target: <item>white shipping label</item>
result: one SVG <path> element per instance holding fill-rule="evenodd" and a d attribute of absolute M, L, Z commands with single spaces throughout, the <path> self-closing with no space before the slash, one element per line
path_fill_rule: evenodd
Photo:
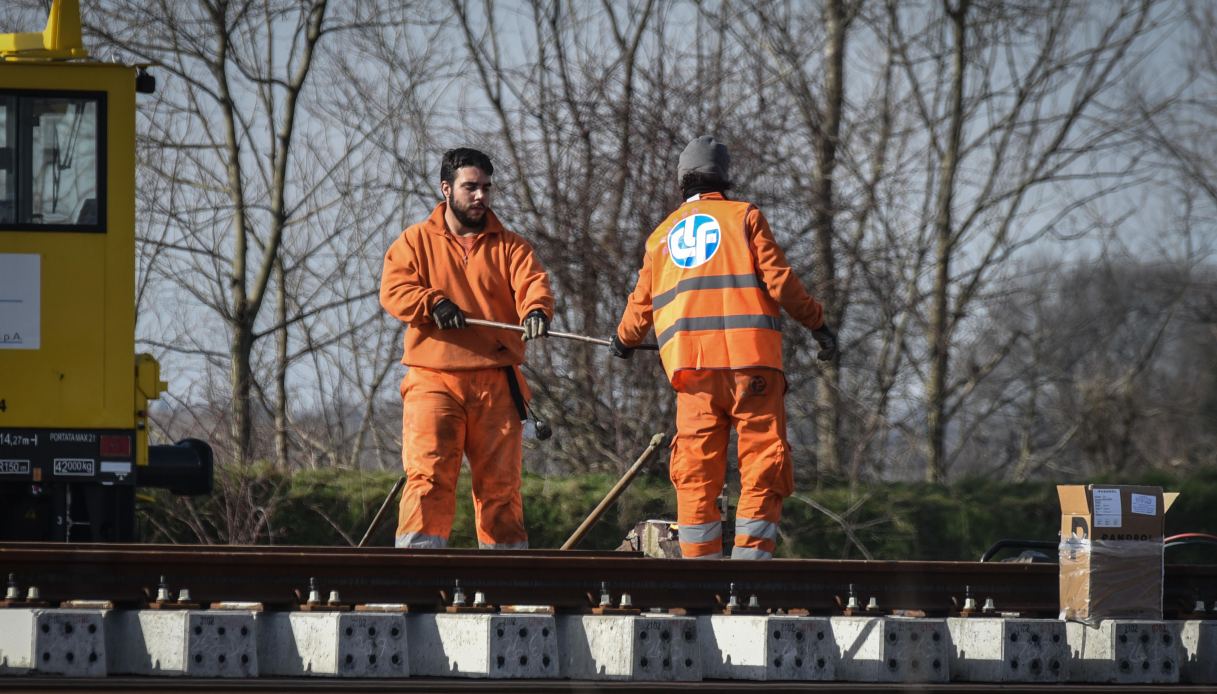
<path fill-rule="evenodd" d="M 0 253 L 0 349 L 20 349 L 35 350 L 40 348 L 40 256 L 36 254 L 12 254 Z"/>
<path fill-rule="evenodd" d="M 1156 496 L 1133 493 L 1131 496 L 1131 509 L 1132 513 L 1147 515 L 1156 515 Z"/>
<path fill-rule="evenodd" d="M 1120 489 L 1108 489 L 1094 488 L 1092 492 L 1094 507 L 1094 527 L 1120 527 L 1122 523 L 1122 516 L 1120 494 Z"/>

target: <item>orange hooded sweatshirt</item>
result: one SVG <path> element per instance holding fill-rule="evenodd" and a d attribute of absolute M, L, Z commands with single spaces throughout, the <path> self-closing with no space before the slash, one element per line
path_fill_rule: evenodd
<path fill-rule="evenodd" d="M 445 220 L 446 203 L 440 202 L 427 219 L 406 229 L 392 244 L 385 255 L 380 288 L 380 302 L 387 312 L 409 325 L 404 336 L 403 364 L 441 370 L 469 370 L 522 364 L 526 350 L 519 332 L 475 326 L 458 329 L 439 330 L 431 316 L 431 308 L 444 297 L 452 301 L 469 317 L 518 325 L 528 313 L 539 308 L 552 319 L 554 303 L 547 275 L 527 241 L 504 228 L 493 212 L 489 212 L 486 227 L 476 238 L 468 254 L 447 227 Z"/>

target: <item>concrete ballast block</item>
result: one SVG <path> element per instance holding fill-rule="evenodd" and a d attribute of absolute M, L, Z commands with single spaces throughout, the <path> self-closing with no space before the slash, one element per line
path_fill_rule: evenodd
<path fill-rule="evenodd" d="M 8 608 L 0 610 L 0 674 L 24 674 L 29 673 L 54 674 L 75 677 L 105 677 L 107 673 L 105 622 L 107 610 L 74 609 Z"/>
<path fill-rule="evenodd" d="M 649 681 L 700 681 L 703 675 L 702 658 L 698 641 L 698 620 L 693 617 L 668 615 L 570 615 L 559 618 L 562 653 L 562 676 L 574 679 Z"/>
<path fill-rule="evenodd" d="M 506 678 L 555 678 L 559 676 L 559 654 L 556 623 L 553 616 L 544 614 L 519 614 L 436 613 L 411 615 L 407 621 L 410 674 L 426 676 Z"/>
<path fill-rule="evenodd" d="M 1182 650 L 1182 660 L 1180 678 L 1182 682 L 1202 684 L 1217 684 L 1217 620 L 1188 620 L 1173 624 Z"/>
<path fill-rule="evenodd" d="M 1070 667 L 1069 680 L 1075 682 L 1160 684 L 1179 682 L 1182 650 L 1175 630 L 1165 622 L 1149 620 L 1104 620 L 1096 627 L 1089 627 L 1082 623 L 1072 622 L 1067 623 L 1067 638 L 1073 661 Z"/>
<path fill-rule="evenodd" d="M 1069 657 L 1065 623 L 1059 620 L 973 617 L 969 618 L 949 618 L 947 622 L 951 643 L 951 680 L 973 682 L 1027 682 L 1042 683 L 1067 681 Z"/>
<path fill-rule="evenodd" d="M 836 675 L 839 680 L 863 682 L 946 682 L 949 678 L 949 647 L 947 627 L 944 619 L 851 616 L 830 618 L 840 657 Z"/>
<path fill-rule="evenodd" d="M 211 610 L 134 610 L 113 612 L 110 616 L 107 629 L 111 656 L 109 665 L 112 672 L 120 674 L 207 677 L 246 678 L 258 676 L 257 641 L 254 612 Z"/>
<path fill-rule="evenodd" d="M 698 636 L 701 647 L 704 677 L 718 679 L 769 680 L 834 680 L 838 655 L 829 619 L 824 617 L 806 617 L 751 615 L 710 615 L 698 617 Z"/>
<path fill-rule="evenodd" d="M 260 673 L 267 675 L 303 676 L 384 677 L 409 677 L 407 626 L 404 614 L 360 612 L 287 612 L 283 613 L 266 613 L 258 617 L 259 650 L 258 658 Z"/>

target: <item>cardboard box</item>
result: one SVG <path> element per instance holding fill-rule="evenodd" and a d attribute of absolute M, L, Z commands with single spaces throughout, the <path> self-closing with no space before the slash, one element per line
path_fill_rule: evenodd
<path fill-rule="evenodd" d="M 1062 514 L 1059 552 L 1060 580 L 1060 617 L 1093 625 L 1104 619 L 1162 619 L 1164 516 L 1179 494 L 1165 493 L 1157 486 L 1101 485 L 1057 485 Z"/>

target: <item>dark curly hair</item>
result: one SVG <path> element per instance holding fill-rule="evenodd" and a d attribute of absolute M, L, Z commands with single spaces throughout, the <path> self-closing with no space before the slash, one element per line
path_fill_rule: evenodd
<path fill-rule="evenodd" d="M 473 166 L 478 168 L 488 175 L 493 175 L 494 168 L 489 157 L 484 153 L 475 149 L 462 147 L 449 150 L 442 155 L 440 174 L 441 180 L 450 184 L 454 183 L 457 170 L 467 166 Z"/>
<path fill-rule="evenodd" d="M 683 197 L 688 198 L 695 194 L 711 192 L 725 192 L 733 187 L 732 182 L 724 180 L 719 176 L 702 172 L 687 172 L 679 182 Z"/>

